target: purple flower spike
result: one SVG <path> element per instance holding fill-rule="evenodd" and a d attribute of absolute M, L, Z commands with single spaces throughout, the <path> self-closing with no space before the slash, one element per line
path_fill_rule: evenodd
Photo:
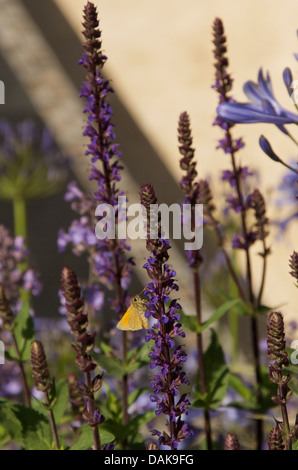
<path fill-rule="evenodd" d="M 151 385 L 153 392 L 151 399 L 156 405 L 156 415 L 166 414 L 167 418 L 167 424 L 168 432 L 161 433 L 154 430 L 154 434 L 159 436 L 159 443 L 167 446 L 173 449 L 177 449 L 179 443 L 192 433 L 189 427 L 182 420 L 182 416 L 188 413 L 189 402 L 183 394 L 179 400 L 179 387 L 183 384 L 190 385 L 180 365 L 188 359 L 181 345 L 176 346 L 174 338 L 185 337 L 179 322 L 181 306 L 174 300 L 170 301 L 170 305 L 166 304 L 172 291 L 179 289 L 174 279 L 175 273 L 167 263 L 169 256 L 168 252 L 170 246 L 168 241 L 160 238 L 156 239 L 150 239 L 150 222 L 148 224 L 147 248 L 151 255 L 144 266 L 151 281 L 146 287 L 145 294 L 149 299 L 147 306 L 147 316 L 151 316 L 157 321 L 153 328 L 148 330 L 145 341 L 153 340 L 154 344 L 149 354 L 151 369 L 157 369 L 157 373 L 153 377 Z M 141 186 L 141 202 L 147 210 L 148 222 L 150 217 L 150 205 L 158 202 L 151 184 Z M 160 223 L 158 220 L 158 232 L 160 235 Z"/>

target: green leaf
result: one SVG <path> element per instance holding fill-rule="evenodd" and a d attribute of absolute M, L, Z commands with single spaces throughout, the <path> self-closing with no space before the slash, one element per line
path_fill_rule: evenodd
<path fill-rule="evenodd" d="M 52 448 L 52 439 L 51 432 L 48 420 L 42 414 L 35 410 L 13 402 L 6 403 L 0 402 L 0 419 L 2 424 L 15 443 L 23 446 L 27 450 L 48 450 Z"/>
<path fill-rule="evenodd" d="M 236 299 L 229 301 L 220 306 L 211 316 L 207 321 L 203 322 L 201 326 L 197 328 L 197 333 L 200 333 L 210 326 L 212 324 L 217 321 L 225 315 L 227 311 L 233 308 L 240 303 L 240 299 Z"/>
<path fill-rule="evenodd" d="M 150 351 L 150 345 L 146 341 L 143 345 L 137 348 L 133 348 L 128 354 L 128 362 L 125 368 L 126 373 L 132 373 L 149 364 L 150 360 L 148 355 Z"/>
<path fill-rule="evenodd" d="M 18 444 L 22 442 L 22 425 L 20 421 L 16 415 L 10 403 L 5 401 L 6 400 L 1 400 L 0 405 L 0 421 L 6 432 L 12 439 L 14 442 Z"/>
<path fill-rule="evenodd" d="M 75 451 L 74 450 L 78 451 L 91 449 L 94 443 L 93 438 L 92 429 L 86 422 L 81 428 L 81 434 L 78 440 L 69 450 Z M 105 427 L 105 422 L 99 426 L 100 441 L 102 446 L 107 444 L 113 442 L 115 438 L 113 434 L 108 431 Z"/>
<path fill-rule="evenodd" d="M 53 410 L 55 421 L 58 426 L 65 414 L 68 407 L 69 394 L 67 381 L 63 379 L 58 382 L 55 388 L 55 400 L 52 407 L 52 412 Z"/>
<path fill-rule="evenodd" d="M 156 417 L 155 412 L 152 410 L 138 415 L 131 419 L 125 427 L 121 422 L 122 421 L 117 422 L 113 419 L 106 420 L 103 424 L 107 430 L 115 436 L 116 442 L 120 443 L 120 442 L 127 439 L 128 446 L 135 449 L 135 444 L 143 441 L 143 437 L 141 436 L 140 431 L 141 427 L 148 423 Z M 143 444 L 140 448 L 144 448 Z"/>
<path fill-rule="evenodd" d="M 117 360 L 115 357 L 111 356 L 107 356 L 101 353 L 99 354 L 93 354 L 101 368 L 103 369 L 109 374 L 116 377 L 120 378 L 124 376 L 127 373 L 124 367 L 122 366 L 121 361 Z"/>
<path fill-rule="evenodd" d="M 212 314 L 208 320 L 199 325 L 198 324 L 196 316 L 191 315 L 186 315 L 182 312 L 180 312 L 181 320 L 189 330 L 195 333 L 199 334 L 201 333 L 215 322 L 224 316 L 227 312 L 229 310 L 240 304 L 240 299 L 234 299 L 226 302 L 222 305 Z"/>
<path fill-rule="evenodd" d="M 206 404 L 209 408 L 216 409 L 220 405 L 226 394 L 229 380 L 229 371 L 224 358 L 224 354 L 215 331 L 211 329 L 211 341 L 204 355 L 205 374 L 207 395 Z"/>
<path fill-rule="evenodd" d="M 296 441 L 292 446 L 292 450 L 298 450 L 298 440 L 296 440 Z"/>
<path fill-rule="evenodd" d="M 31 343 L 34 339 L 35 335 L 34 330 L 34 326 L 32 318 L 30 314 L 30 306 L 28 301 L 23 301 L 19 312 L 14 321 L 13 332 L 17 346 L 20 357 L 16 354 L 16 352 L 12 346 L 9 352 L 9 357 L 12 359 L 19 360 L 20 362 L 24 362 L 30 359 L 30 349 Z"/>
<path fill-rule="evenodd" d="M 250 389 L 244 384 L 242 379 L 238 376 L 234 374 L 230 373 L 229 378 L 229 386 L 235 390 L 241 397 L 248 401 L 252 398 L 252 394 Z"/>
<path fill-rule="evenodd" d="M 116 395 L 112 391 L 108 390 L 106 391 L 107 396 L 105 402 L 100 406 L 105 410 L 104 415 L 106 419 L 105 423 L 106 425 L 107 419 L 108 418 L 110 418 L 113 422 L 118 423 L 116 424 L 121 423 L 122 417 L 122 404 L 121 402 Z"/>
<path fill-rule="evenodd" d="M 187 315 L 182 311 L 179 312 L 181 320 L 181 321 L 190 331 L 195 332 L 197 331 L 198 325 L 198 324 L 196 316 L 192 315 Z"/>

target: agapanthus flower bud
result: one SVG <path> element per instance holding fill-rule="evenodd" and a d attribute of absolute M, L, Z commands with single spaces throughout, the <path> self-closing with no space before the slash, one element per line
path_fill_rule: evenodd
<path fill-rule="evenodd" d="M 289 67 L 286 67 L 283 72 L 283 80 L 289 95 L 291 97 L 293 93 L 292 82 L 293 84 L 293 76 L 291 71 Z"/>
<path fill-rule="evenodd" d="M 228 433 L 225 440 L 224 446 L 224 450 L 239 450 L 240 446 L 239 445 L 238 437 L 234 434 L 230 433 Z"/>
<path fill-rule="evenodd" d="M 52 387 L 50 380 L 47 362 L 42 343 L 40 341 L 34 340 L 31 344 L 31 362 L 33 379 L 37 390 L 44 392 L 48 391 Z"/>
<path fill-rule="evenodd" d="M 259 144 L 261 148 L 267 156 L 269 156 L 272 160 L 277 162 L 281 162 L 281 160 L 279 156 L 274 152 L 270 143 L 267 138 L 265 138 L 262 134 L 259 139 Z"/>

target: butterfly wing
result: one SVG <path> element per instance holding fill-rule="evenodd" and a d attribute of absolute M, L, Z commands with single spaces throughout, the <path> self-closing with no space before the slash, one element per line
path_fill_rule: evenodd
<path fill-rule="evenodd" d="M 143 300 L 140 300 L 140 303 L 137 310 L 140 322 L 141 322 L 143 328 L 148 329 L 149 327 L 149 323 L 148 319 L 145 315 L 146 310 L 146 306 L 147 302 Z"/>
<path fill-rule="evenodd" d="M 135 306 L 133 302 L 132 303 L 120 321 L 118 322 L 117 327 L 118 329 L 125 330 L 135 331 L 139 330 L 143 328 L 143 325 L 139 316 L 137 307 Z"/>
<path fill-rule="evenodd" d="M 145 316 L 147 302 L 146 300 L 142 300 L 139 296 L 135 296 L 135 297 L 132 301 L 130 306 L 122 318 L 118 323 L 117 326 L 118 329 L 125 330 L 136 331 L 144 328 L 149 329 L 149 324 L 148 320 Z"/>

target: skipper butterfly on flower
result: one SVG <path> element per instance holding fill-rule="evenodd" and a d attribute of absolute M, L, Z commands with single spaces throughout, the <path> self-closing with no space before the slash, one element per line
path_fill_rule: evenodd
<path fill-rule="evenodd" d="M 118 323 L 117 328 L 121 330 L 136 331 L 144 328 L 149 329 L 149 324 L 148 320 L 145 315 L 147 300 L 142 300 L 140 296 L 136 295 L 132 300 L 130 305 L 126 312 Z"/>

